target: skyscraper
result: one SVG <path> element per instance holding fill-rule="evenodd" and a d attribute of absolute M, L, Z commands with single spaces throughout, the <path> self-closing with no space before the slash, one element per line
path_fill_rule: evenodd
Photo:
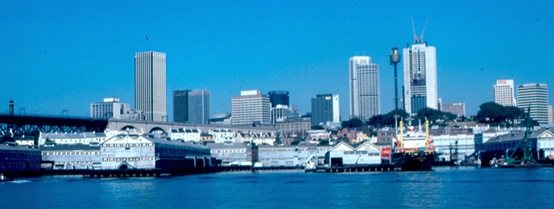
<path fill-rule="evenodd" d="M 270 99 L 272 109 L 273 108 L 274 108 L 278 105 L 289 105 L 289 95 L 288 97 L 289 92 L 287 91 L 271 91 L 267 93 Z"/>
<path fill-rule="evenodd" d="M 173 92 L 173 121 L 176 122 L 182 123 L 189 122 L 188 113 L 188 94 L 189 90 L 179 90 Z"/>
<path fill-rule="evenodd" d="M 371 60 L 369 56 L 355 56 L 350 58 L 349 62 L 350 84 L 350 118 L 359 118 L 365 120 L 369 120 L 372 116 L 380 114 L 380 100 L 379 77 L 379 67 L 376 63 L 371 63 Z"/>
<path fill-rule="evenodd" d="M 268 96 L 262 95 L 259 90 L 251 90 L 247 91 L 241 91 L 241 96 L 233 96 L 231 103 L 231 125 L 250 125 L 254 123 L 266 124 L 270 124 L 270 101 Z"/>
<path fill-rule="evenodd" d="M 188 93 L 188 121 L 195 124 L 208 124 L 210 117 L 210 92 L 206 90 L 194 90 Z"/>
<path fill-rule="evenodd" d="M 541 124 L 548 124 L 548 92 L 546 84 L 533 83 L 529 84 L 518 85 L 517 90 L 517 106 L 527 112 L 530 107 L 530 117 L 534 120 L 538 121 L 540 125 Z"/>
<path fill-rule="evenodd" d="M 493 85 L 494 101 L 496 103 L 505 106 L 514 106 L 516 105 L 515 92 L 514 84 L 513 80 L 497 80 L 497 83 Z"/>
<path fill-rule="evenodd" d="M 321 123 L 325 124 L 327 122 L 340 122 L 339 101 L 339 95 L 325 94 L 317 95 L 316 94 L 316 98 L 312 98 L 311 104 L 312 108 L 311 117 L 311 121 L 312 125 L 318 125 Z"/>
<path fill-rule="evenodd" d="M 148 52 L 141 52 L 135 53 L 135 100 L 136 110 L 142 110 L 146 121 L 167 121 L 166 104 L 166 53 L 150 51 Z"/>
<path fill-rule="evenodd" d="M 436 47 L 428 46 L 420 40 L 416 43 L 409 47 L 403 49 L 404 80 L 403 95 L 405 111 L 410 114 L 414 114 L 426 107 L 432 108 L 438 110 L 438 104 L 437 100 L 438 96 L 437 89 L 437 72 Z"/>

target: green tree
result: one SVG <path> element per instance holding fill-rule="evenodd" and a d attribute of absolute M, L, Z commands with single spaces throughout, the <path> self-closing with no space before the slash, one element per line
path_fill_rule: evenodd
<path fill-rule="evenodd" d="M 477 114 L 476 118 L 479 122 L 486 123 L 498 123 L 503 122 L 506 118 L 506 112 L 505 107 L 496 103 L 492 102 L 487 102 L 480 105 L 480 109 Z"/>
<path fill-rule="evenodd" d="M 343 121 L 342 124 L 342 128 L 353 128 L 362 127 L 364 126 L 364 122 L 361 120 L 357 118 L 354 118 L 347 121 Z"/>
<path fill-rule="evenodd" d="M 509 107 L 504 107 L 505 109 L 504 113 L 505 111 L 506 121 L 510 123 L 514 126 L 518 119 L 524 118 L 526 114 L 525 113 L 523 110 L 517 107 L 511 106 L 507 106 Z"/>

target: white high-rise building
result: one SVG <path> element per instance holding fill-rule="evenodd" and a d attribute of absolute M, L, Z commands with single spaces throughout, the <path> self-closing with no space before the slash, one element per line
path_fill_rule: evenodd
<path fill-rule="evenodd" d="M 409 47 L 403 49 L 404 79 L 404 90 L 403 94 L 404 106 L 405 111 L 410 114 L 414 114 L 426 107 L 438 110 L 437 69 L 436 48 L 432 46 L 426 46 L 428 44 L 420 42 Z"/>
<path fill-rule="evenodd" d="M 546 84 L 532 83 L 528 84 L 518 85 L 517 92 L 517 106 L 527 112 L 530 107 L 530 117 L 535 120 L 540 124 L 548 124 L 548 92 Z"/>
<path fill-rule="evenodd" d="M 380 99 L 379 76 L 379 67 L 376 63 L 371 63 L 371 58 L 368 56 L 354 56 L 349 59 L 350 87 L 350 118 L 360 118 L 364 120 L 369 120 L 372 116 L 380 114 Z"/>
<path fill-rule="evenodd" d="M 254 123 L 267 124 L 271 124 L 270 117 L 270 107 L 271 105 L 269 97 L 262 95 L 259 90 L 251 90 L 247 91 L 241 91 L 241 96 L 233 96 L 231 103 L 231 125 L 250 125 Z"/>
<path fill-rule="evenodd" d="M 493 85 L 494 101 L 496 103 L 505 106 L 516 106 L 516 104 L 514 82 L 513 80 L 497 80 L 497 83 Z"/>
<path fill-rule="evenodd" d="M 141 110 L 143 113 L 146 121 L 167 121 L 166 104 L 166 53 L 150 51 L 148 52 L 143 52 L 135 53 L 135 105 L 137 110 Z"/>

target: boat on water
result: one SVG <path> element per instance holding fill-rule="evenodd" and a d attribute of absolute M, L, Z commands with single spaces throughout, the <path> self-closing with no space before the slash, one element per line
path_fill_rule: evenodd
<path fill-rule="evenodd" d="M 426 121 L 426 127 L 425 132 L 420 129 L 416 130 L 412 127 L 408 127 L 406 132 L 401 128 L 399 134 L 395 136 L 392 146 L 387 148 L 382 149 L 381 153 L 382 163 L 385 164 L 394 165 L 395 170 L 409 171 L 430 170 L 435 161 L 435 149 L 433 145 L 433 141 L 430 137 L 428 132 L 429 128 L 428 121 Z M 403 121 L 401 121 L 399 126 L 403 127 Z"/>

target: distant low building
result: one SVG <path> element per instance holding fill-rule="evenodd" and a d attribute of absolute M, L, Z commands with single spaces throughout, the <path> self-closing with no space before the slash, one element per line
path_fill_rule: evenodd
<path fill-rule="evenodd" d="M 264 168 L 265 167 L 304 167 L 306 163 L 310 161 L 323 163 L 323 161 L 325 154 L 330 148 L 330 146 L 302 145 L 292 145 L 290 146 L 258 146 L 258 162 L 262 164 Z"/>
<path fill-rule="evenodd" d="M 178 129 L 172 129 L 170 134 L 170 138 L 173 140 L 184 140 L 188 142 L 192 141 L 193 142 L 199 142 L 200 140 L 200 136 L 201 134 L 199 129 L 194 129 L 180 128 Z"/>
<path fill-rule="evenodd" d="M 40 133 L 39 138 L 39 145 L 43 145 L 48 141 L 57 144 L 83 144 L 87 145 L 92 142 L 101 143 L 106 140 L 107 136 L 105 132 L 84 132 L 80 133 Z"/>
<path fill-rule="evenodd" d="M 306 132 L 310 130 L 311 128 L 311 122 L 309 117 L 302 117 L 300 118 L 287 118 L 282 121 L 278 121 L 275 125 L 279 132 L 284 133 L 302 132 Z"/>
<path fill-rule="evenodd" d="M 213 136 L 213 139 L 215 143 L 233 142 L 234 144 L 235 140 L 235 134 L 233 131 L 226 129 L 214 129 L 216 130 L 211 130 L 207 133 Z"/>
<path fill-rule="evenodd" d="M 441 111 L 451 113 L 456 115 L 459 117 L 465 116 L 466 114 L 465 107 L 465 103 L 442 103 L 441 106 Z"/>

